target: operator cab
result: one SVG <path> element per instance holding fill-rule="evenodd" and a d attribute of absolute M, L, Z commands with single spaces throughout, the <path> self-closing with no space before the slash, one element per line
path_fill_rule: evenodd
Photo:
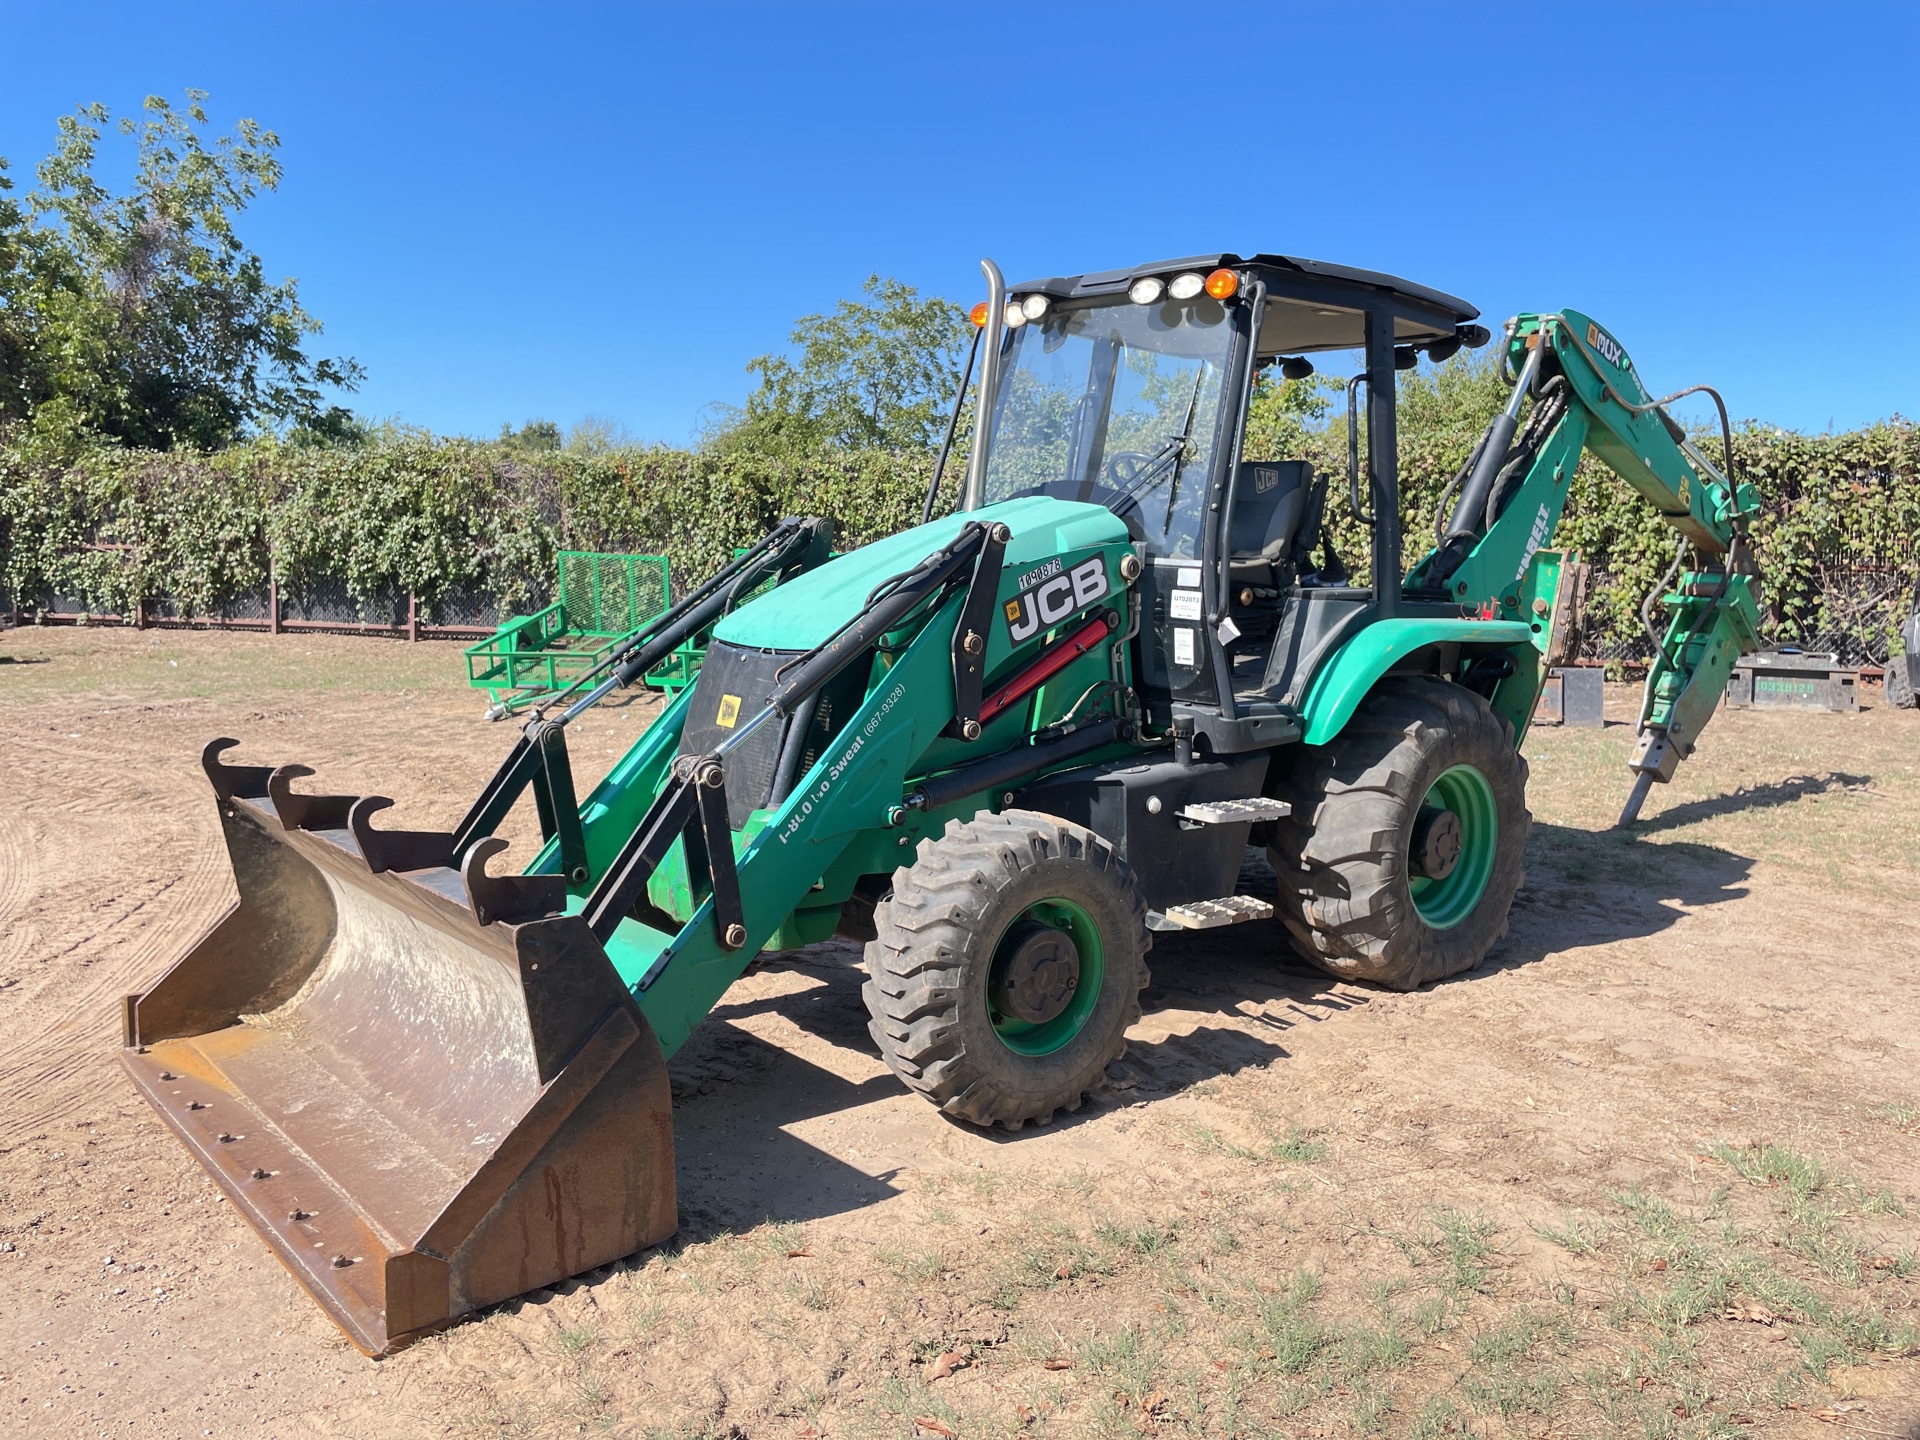
<path fill-rule="evenodd" d="M 1358 627 L 1416 602 L 1402 593 L 1394 423 L 1394 373 L 1426 353 L 1436 360 L 1490 337 L 1466 302 L 1391 276 L 1284 256 L 1218 254 L 1012 285 L 987 337 L 992 420 L 968 473 L 966 509 L 1034 493 L 1105 505 L 1126 522 L 1143 565 L 1136 681 L 1151 724 L 1191 723 L 1201 749 L 1233 754 L 1297 737 L 1296 708 L 1318 660 Z M 1299 452 L 1305 431 L 1276 400 L 1282 379 L 1303 381 L 1317 370 L 1344 387 L 1349 405 L 1351 474 L 1326 476 Z M 1369 574 L 1356 584 L 1328 538 L 1329 486 L 1347 490 L 1346 505 L 1371 529 Z"/>

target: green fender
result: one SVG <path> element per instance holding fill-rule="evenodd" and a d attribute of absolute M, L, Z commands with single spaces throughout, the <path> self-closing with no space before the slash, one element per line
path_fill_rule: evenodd
<path fill-rule="evenodd" d="M 1392 666 L 1419 649 L 1438 643 L 1457 642 L 1499 647 L 1539 644 L 1533 625 L 1520 621 L 1430 618 L 1407 618 L 1378 621 L 1359 633 L 1319 668 L 1309 685 L 1301 710 L 1306 724 L 1304 743 L 1318 745 L 1327 743 L 1340 733 L 1364 697 Z"/>

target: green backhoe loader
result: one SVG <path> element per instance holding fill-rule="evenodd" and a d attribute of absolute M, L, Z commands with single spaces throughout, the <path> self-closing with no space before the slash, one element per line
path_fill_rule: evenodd
<path fill-rule="evenodd" d="M 790 519 L 534 714 L 498 773 L 454 832 L 380 829 L 386 799 L 296 790 L 305 766 L 228 765 L 219 739 L 204 754 L 238 882 L 237 905 L 126 1011 L 124 1064 L 138 1086 L 354 1344 L 377 1354 L 468 1312 L 662 1242 L 677 1226 L 667 1061 L 757 955 L 843 935 L 864 939 L 871 1038 L 898 1078 L 958 1122 L 1017 1129 L 1079 1107 L 1126 1045 L 1156 934 L 1251 922 L 1247 942 L 1386 987 L 1411 988 L 1475 966 L 1507 928 L 1529 826 L 1521 743 L 1547 672 L 1577 645 L 1584 570 L 1548 547 L 1582 450 L 1592 450 L 1673 527 L 1682 545 L 1644 698 L 1628 812 L 1690 752 L 1759 620 L 1746 528 L 1757 499 L 1652 400 L 1618 340 L 1577 312 L 1517 316 L 1501 338 L 1513 394 L 1442 501 L 1435 546 L 1405 564 L 1396 473 L 1396 374 L 1493 339 L 1464 301 L 1390 276 L 1282 256 L 1221 254 L 1006 286 L 990 263 L 977 343 L 979 416 L 954 512 L 838 557 L 822 519 Z M 1248 446 L 1247 407 L 1266 366 L 1296 378 L 1350 356 L 1347 475 Z M 703 669 L 584 800 L 567 767 L 567 722 L 711 626 Z M 547 843 L 521 873 L 495 873 L 501 818 L 531 790 Z M 1369 575 L 1350 579 L 1322 521 L 1330 482 L 1371 530 Z M 1277 900 L 1237 893 L 1248 845 L 1271 854 Z"/>

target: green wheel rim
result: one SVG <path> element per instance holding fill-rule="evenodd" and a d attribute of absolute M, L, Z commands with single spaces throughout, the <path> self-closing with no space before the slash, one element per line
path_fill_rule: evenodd
<path fill-rule="evenodd" d="M 1490 783 L 1476 767 L 1463 764 L 1452 767 L 1437 778 L 1421 804 L 1453 812 L 1461 826 L 1461 854 L 1452 871 L 1440 880 L 1414 875 L 1410 887 L 1416 911 L 1424 923 L 1437 931 L 1452 928 L 1471 915 L 1487 888 L 1492 873 L 1498 837 L 1497 807 Z"/>
<path fill-rule="evenodd" d="M 1062 1049 L 1080 1033 L 1099 1001 L 1104 973 L 1104 952 L 1098 928 L 1084 907 L 1065 898 L 1049 897 L 1027 908 L 1007 929 L 998 943 L 986 980 L 988 1014 L 997 1038 L 1012 1052 L 1026 1056 L 1043 1056 Z M 1035 1024 L 998 1010 L 992 998 L 1000 988 L 1022 919 L 1060 931 L 1070 938 L 1078 952 L 1080 968 L 1076 990 L 1062 1011 L 1051 1019 Z"/>

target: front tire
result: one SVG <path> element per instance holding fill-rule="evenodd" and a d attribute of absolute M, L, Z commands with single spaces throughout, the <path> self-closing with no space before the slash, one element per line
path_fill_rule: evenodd
<path fill-rule="evenodd" d="M 895 871 L 892 894 L 875 909 L 876 938 L 865 947 L 870 1032 L 894 1074 L 952 1118 L 1013 1130 L 1077 1108 L 1126 1048 L 1125 1032 L 1141 1013 L 1139 993 L 1149 980 L 1144 958 L 1151 941 L 1131 872 L 1107 841 L 1083 827 L 1037 812 L 1011 810 L 950 823 L 941 839 L 921 842 L 913 865 Z"/>
<path fill-rule="evenodd" d="M 1345 729 L 1331 744 L 1310 750 L 1283 783 L 1278 797 L 1291 802 L 1296 822 L 1279 826 L 1271 856 L 1280 884 L 1281 916 L 1303 956 L 1340 977 L 1406 990 L 1473 968 L 1506 932 L 1511 904 L 1522 882 L 1524 850 L 1531 819 L 1525 800 L 1527 765 L 1515 749 L 1510 728 L 1479 695 L 1453 684 L 1423 676 L 1384 680 L 1362 703 Z"/>
<path fill-rule="evenodd" d="M 1909 653 L 1889 658 L 1885 669 L 1884 688 L 1886 699 L 1891 707 L 1906 709 L 1920 708 L 1920 697 L 1916 697 L 1915 678 L 1915 657 Z"/>

